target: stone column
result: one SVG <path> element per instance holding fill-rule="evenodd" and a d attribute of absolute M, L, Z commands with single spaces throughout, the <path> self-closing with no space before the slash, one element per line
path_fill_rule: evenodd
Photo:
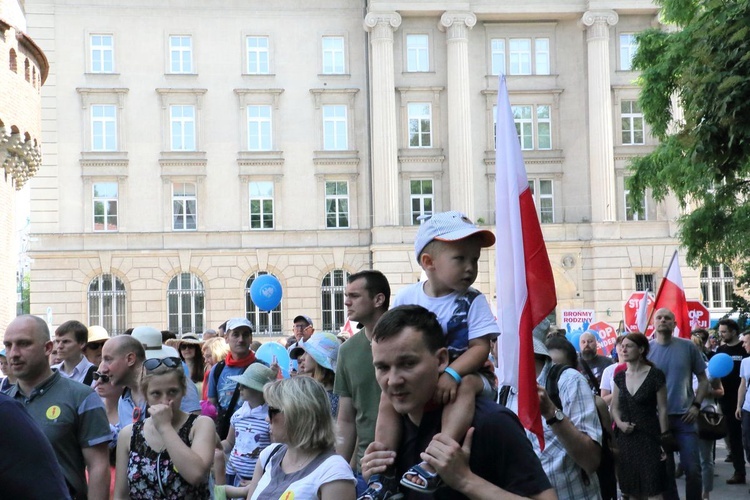
<path fill-rule="evenodd" d="M 581 19 L 587 30 L 588 64 L 589 152 L 590 183 L 592 212 L 592 222 L 608 222 L 617 220 L 614 161 L 614 124 L 612 116 L 612 99 L 610 79 L 610 65 L 609 48 L 610 32 L 609 27 L 618 23 L 618 14 L 613 11 L 587 11 Z"/>
<path fill-rule="evenodd" d="M 475 211 L 472 148 L 471 111 L 469 77 L 468 32 L 477 22 L 476 16 L 470 12 L 461 12 L 447 11 L 441 16 L 439 28 L 446 33 L 447 52 L 448 144 L 450 204 L 443 209 L 459 210 L 473 219 Z"/>
<path fill-rule="evenodd" d="M 372 87 L 371 118 L 372 130 L 371 134 L 372 154 L 372 210 L 373 216 L 372 227 L 391 226 L 400 225 L 399 216 L 399 197 L 398 132 L 396 114 L 393 45 L 393 33 L 401 25 L 401 16 L 395 12 L 370 12 L 365 16 L 364 29 L 370 32 L 371 54 L 371 77 Z"/>

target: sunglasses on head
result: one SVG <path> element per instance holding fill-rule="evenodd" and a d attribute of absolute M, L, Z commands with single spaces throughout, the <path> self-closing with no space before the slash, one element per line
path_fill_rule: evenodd
<path fill-rule="evenodd" d="M 170 369 L 175 368 L 181 366 L 181 362 L 180 358 L 176 357 L 168 357 L 164 358 L 154 358 L 146 360 L 143 364 L 144 368 L 148 371 L 152 371 L 159 367 L 159 366 L 163 365 Z"/>
<path fill-rule="evenodd" d="M 96 381 L 101 380 L 102 383 L 109 383 L 110 379 L 110 376 L 108 375 L 97 372 L 95 372 L 91 375 L 93 375 L 93 379 Z"/>
<path fill-rule="evenodd" d="M 271 420 L 278 414 L 283 412 L 283 410 L 268 406 L 268 419 Z"/>

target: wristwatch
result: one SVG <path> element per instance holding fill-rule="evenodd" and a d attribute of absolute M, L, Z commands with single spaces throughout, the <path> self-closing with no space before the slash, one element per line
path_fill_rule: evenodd
<path fill-rule="evenodd" d="M 556 409 L 552 418 L 546 420 L 547 425 L 551 427 L 553 425 L 563 421 L 565 417 L 565 416 L 561 409 Z"/>

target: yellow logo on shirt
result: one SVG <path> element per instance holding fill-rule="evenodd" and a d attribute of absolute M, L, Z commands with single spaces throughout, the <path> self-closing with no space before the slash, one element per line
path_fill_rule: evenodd
<path fill-rule="evenodd" d="M 54 405 L 50 407 L 49 407 L 46 412 L 46 417 L 50 420 L 56 420 L 61 414 L 61 410 L 59 406 Z"/>
<path fill-rule="evenodd" d="M 280 500 L 294 500 L 295 496 L 293 491 L 289 490 L 285 491 L 279 499 Z"/>

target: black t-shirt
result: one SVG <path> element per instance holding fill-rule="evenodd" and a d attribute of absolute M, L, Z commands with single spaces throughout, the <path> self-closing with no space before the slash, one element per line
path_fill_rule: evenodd
<path fill-rule="evenodd" d="M 506 408 L 486 399 L 478 398 L 472 425 L 475 429 L 473 437 L 469 466 L 474 473 L 501 488 L 515 494 L 528 497 L 542 492 L 552 487 L 516 415 Z M 401 477 L 409 467 L 422 462 L 419 453 L 425 450 L 435 434 L 440 432 L 442 408 L 425 413 L 419 428 L 404 415 L 404 435 L 398 452 L 396 461 L 397 477 Z M 446 486 L 431 495 L 422 494 L 405 488 L 400 489 L 406 494 L 406 499 L 417 500 L 427 499 L 444 500 L 468 498 Z"/>
<path fill-rule="evenodd" d="M 718 346 L 717 353 L 726 353 L 733 359 L 733 367 L 731 373 L 721 379 L 724 390 L 724 395 L 721 399 L 722 405 L 731 409 L 733 413 L 737 405 L 737 398 L 740 382 L 740 367 L 742 359 L 749 356 L 741 342 L 734 346 L 730 346 L 726 344 Z"/>

